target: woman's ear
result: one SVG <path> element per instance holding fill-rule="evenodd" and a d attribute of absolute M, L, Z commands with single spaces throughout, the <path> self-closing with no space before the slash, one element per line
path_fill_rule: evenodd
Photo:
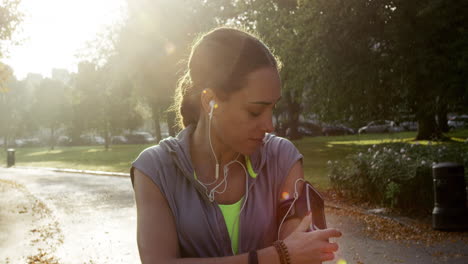
<path fill-rule="evenodd" d="M 212 107 L 215 108 L 217 107 L 217 100 L 216 96 L 212 90 L 208 88 L 206 89 L 204 89 L 201 94 L 201 106 L 204 112 L 204 113 L 208 114 L 212 113 Z"/>

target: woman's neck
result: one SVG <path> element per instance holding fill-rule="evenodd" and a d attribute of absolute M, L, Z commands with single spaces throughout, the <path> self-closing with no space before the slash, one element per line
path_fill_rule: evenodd
<path fill-rule="evenodd" d="M 237 158 L 239 154 L 222 142 L 222 139 L 218 137 L 211 127 L 211 143 L 213 151 L 210 146 L 210 141 L 208 127 L 208 122 L 200 121 L 191 136 L 191 153 L 193 161 L 202 160 L 209 163 L 210 167 L 214 168 L 216 163 L 216 158 L 221 168 L 226 164 Z M 203 160 L 198 158 L 203 157 Z"/>

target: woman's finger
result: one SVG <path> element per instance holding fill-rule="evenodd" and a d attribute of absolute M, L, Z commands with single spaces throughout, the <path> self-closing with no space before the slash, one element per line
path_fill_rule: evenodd
<path fill-rule="evenodd" d="M 300 223 L 296 229 L 296 231 L 303 232 L 309 231 L 308 230 L 310 225 L 312 221 L 311 215 L 310 212 L 305 216 L 304 216 Z"/>
<path fill-rule="evenodd" d="M 321 261 L 330 261 L 334 259 L 335 257 L 334 253 L 322 253 L 321 256 Z"/>
<path fill-rule="evenodd" d="M 331 237 L 341 237 L 342 233 L 336 229 L 334 228 L 328 228 L 330 229 L 326 229 L 313 231 L 314 235 L 315 235 L 321 239 L 323 240 L 327 240 Z"/>
<path fill-rule="evenodd" d="M 336 252 L 339 248 L 338 244 L 336 243 L 329 243 L 325 245 L 324 246 L 322 250 L 324 253 L 329 253 Z"/>

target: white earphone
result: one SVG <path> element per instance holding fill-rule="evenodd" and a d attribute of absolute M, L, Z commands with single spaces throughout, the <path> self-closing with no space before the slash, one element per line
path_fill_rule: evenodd
<path fill-rule="evenodd" d="M 213 115 L 213 112 L 216 107 L 216 102 L 213 100 L 212 99 L 209 103 L 210 107 L 210 111 L 209 115 L 210 121 Z"/>
<path fill-rule="evenodd" d="M 214 110 L 217 106 L 216 102 L 213 100 L 212 99 L 209 103 L 210 107 L 209 120 L 209 126 L 208 130 L 209 136 L 209 141 L 212 152 L 216 161 L 215 175 L 215 179 L 216 181 L 219 177 L 219 163 L 211 143 L 211 122 Z"/>
<path fill-rule="evenodd" d="M 227 188 L 228 180 L 227 178 L 228 174 L 229 166 L 234 163 L 238 163 L 243 169 L 245 173 L 245 195 L 242 207 L 241 208 L 235 221 L 239 221 L 240 215 L 246 204 L 248 197 L 248 191 L 249 193 L 248 184 L 248 172 L 244 165 L 238 161 L 240 154 L 240 152 L 235 159 L 225 165 L 223 169 L 223 180 L 214 187 L 209 192 L 207 186 L 214 184 L 218 180 L 219 176 L 219 163 L 216 154 L 215 154 L 211 140 L 211 123 L 214 111 L 218 106 L 215 100 L 211 100 L 209 103 L 210 108 L 209 117 L 208 132 L 208 136 L 209 144 L 216 162 L 215 169 L 215 181 L 208 184 L 205 184 L 198 180 L 197 181 L 205 188 L 206 194 L 212 203 L 215 199 L 215 193 L 221 194 L 225 192 Z M 224 189 L 221 191 L 217 191 L 218 187 L 224 184 Z M 233 255 L 235 255 L 234 251 L 232 248 Z M 203 92 L 206 93 L 206 91 Z"/>

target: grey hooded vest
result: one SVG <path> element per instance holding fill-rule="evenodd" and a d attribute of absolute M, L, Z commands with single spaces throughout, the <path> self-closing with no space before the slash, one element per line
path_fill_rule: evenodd
<path fill-rule="evenodd" d="M 132 185 L 134 177 L 133 170 L 136 168 L 151 178 L 165 197 L 174 217 L 177 231 L 181 257 L 220 257 L 232 255 L 231 242 L 222 213 L 217 204 L 208 200 L 204 189 L 193 177 L 194 173 L 189 150 L 189 138 L 194 128 L 189 126 L 178 134 L 176 138 L 169 138 L 161 141 L 158 145 L 145 149 L 132 164 L 131 173 Z M 253 169 L 258 174 L 256 178 L 248 177 L 248 197 L 245 207 L 240 214 L 238 254 L 271 246 L 277 237 L 278 224 L 276 218 L 280 188 L 293 164 L 303 157 L 291 142 L 283 138 L 268 134 L 265 143 L 250 157 Z"/>

